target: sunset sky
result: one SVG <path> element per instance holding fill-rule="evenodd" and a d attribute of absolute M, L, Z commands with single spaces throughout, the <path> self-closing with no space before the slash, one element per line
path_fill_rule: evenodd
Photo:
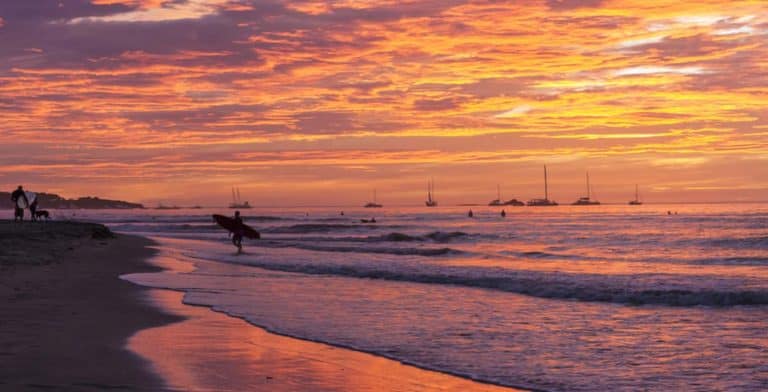
<path fill-rule="evenodd" d="M 363 204 L 375 188 L 384 204 L 422 204 L 428 179 L 435 179 L 438 200 L 445 205 L 493 200 L 499 182 L 505 198 L 542 198 L 542 164 L 549 166 L 551 198 L 566 204 L 584 194 L 584 174 L 588 169 L 596 197 L 604 202 L 625 202 L 633 197 L 636 182 L 645 201 L 768 200 L 768 3 L 764 0 L 535 0 L 506 1 L 432 0 L 421 1 L 365 0 L 241 0 L 1 0 L 0 11 L 0 185 L 10 192 L 17 184 L 70 197 L 93 195 L 156 204 L 226 204 L 233 186 L 239 186 L 244 197 L 256 205 Z"/>

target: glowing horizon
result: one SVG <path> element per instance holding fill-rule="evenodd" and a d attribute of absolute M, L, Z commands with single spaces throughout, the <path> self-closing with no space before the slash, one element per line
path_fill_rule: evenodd
<path fill-rule="evenodd" d="M 253 205 L 363 204 L 376 188 L 384 204 L 422 204 L 427 181 L 434 178 L 440 204 L 483 203 L 494 198 L 499 183 L 506 198 L 528 199 L 543 196 L 542 164 L 550 169 L 550 197 L 565 205 L 584 195 L 584 173 L 588 170 L 596 198 L 612 204 L 632 199 L 637 183 L 644 201 L 767 201 L 768 192 L 768 3 L 755 0 L 656 1 L 624 0 L 529 0 L 503 5 L 492 1 L 438 0 L 417 1 L 63 0 L 14 2 L 0 6 L 0 111 L 4 119 L 0 133 L 0 182 L 8 192 L 17 185 L 70 197 L 93 195 L 146 203 L 224 205 L 235 185 Z"/>

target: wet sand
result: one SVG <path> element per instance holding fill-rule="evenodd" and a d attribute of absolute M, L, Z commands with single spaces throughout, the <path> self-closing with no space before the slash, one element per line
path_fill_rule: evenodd
<path fill-rule="evenodd" d="M 117 278 L 122 273 L 157 270 L 144 262 L 154 251 L 146 247 L 152 243 L 144 238 L 121 235 L 111 238 L 103 226 L 83 223 L 53 222 L 38 224 L 27 222 L 20 225 L 0 220 L 0 390 L 51 390 L 88 391 L 109 389 L 148 390 L 162 389 L 164 382 L 150 370 L 147 363 L 125 348 L 126 340 L 138 330 L 180 320 L 177 316 L 170 315 L 140 299 L 146 290 Z"/>
<path fill-rule="evenodd" d="M 398 391 L 466 391 L 489 392 L 516 391 L 511 389 L 406 365 L 394 360 L 352 350 L 276 334 L 237 318 L 213 311 L 207 307 L 183 305 L 183 292 L 155 289 L 147 293 L 152 302 L 165 311 L 185 319 L 180 322 L 140 331 L 129 340 L 128 347 L 151 363 L 154 369 L 166 380 L 168 389 L 176 391 Z M 175 258 L 175 251 L 163 251 L 148 261 L 164 270 L 161 274 L 141 273 L 124 275 L 123 279 L 140 282 L 157 281 L 160 275 L 190 272 L 195 269 L 193 264 Z"/>
<path fill-rule="evenodd" d="M 129 348 L 151 361 L 155 369 L 166 379 L 169 389 L 181 391 L 458 391 L 513 391 L 509 389 L 409 366 L 392 360 L 368 354 L 274 334 L 240 320 L 212 311 L 205 307 L 188 306 L 181 303 L 183 293 L 165 290 L 153 290 L 149 293 L 153 301 L 164 309 L 186 319 L 182 322 L 144 330 L 133 336 L 129 342 Z"/>

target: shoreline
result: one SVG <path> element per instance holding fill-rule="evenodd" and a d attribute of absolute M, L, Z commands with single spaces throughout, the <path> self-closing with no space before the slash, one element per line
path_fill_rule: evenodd
<path fill-rule="evenodd" d="M 184 290 L 156 287 L 150 285 L 150 290 L 145 293 L 156 306 L 181 318 L 180 322 L 139 331 L 128 341 L 128 347 L 151 363 L 156 372 L 165 378 L 169 390 L 217 390 L 226 391 L 259 390 L 265 387 L 279 391 L 356 391 L 360 390 L 435 391 L 461 390 L 479 392 L 524 391 L 517 388 L 474 379 L 429 368 L 349 347 L 294 336 L 274 331 L 208 306 L 183 303 Z M 150 259 L 150 263 L 168 274 L 188 272 L 197 267 L 192 264 L 161 253 Z M 124 275 L 120 278 L 141 285 L 142 275 L 156 275 L 138 273 Z M 165 347 L 175 347 L 171 353 Z"/>
<path fill-rule="evenodd" d="M 438 391 L 501 392 L 530 391 L 488 383 L 405 363 L 382 356 L 329 344 L 272 332 L 241 319 L 214 310 L 206 306 L 186 305 L 181 302 L 184 293 L 175 290 L 152 289 L 148 294 L 157 305 L 187 319 L 180 322 L 140 331 L 131 338 L 128 347 L 150 360 L 158 373 L 167 377 L 169 390 L 199 391 L 239 391 L 268 389 L 278 391 Z M 219 333 L 218 342 L 203 341 L 214 329 Z M 162 350 L 172 342 L 180 351 L 170 355 Z M 219 355 L 217 361 L 207 362 L 211 353 Z M 230 348 L 231 352 L 221 352 L 222 347 Z M 194 369 L 194 376 L 188 369 Z M 201 350 L 206 356 L 200 356 Z"/>
<path fill-rule="evenodd" d="M 427 365 L 402 360 L 395 357 L 380 353 L 370 351 L 343 344 L 333 343 L 326 341 L 307 338 L 277 331 L 266 326 L 255 323 L 242 316 L 234 315 L 207 305 L 186 304 L 182 302 L 184 291 L 169 289 L 157 289 L 160 290 L 165 290 L 180 294 L 179 302 L 184 306 L 201 308 L 233 319 L 242 321 L 249 326 L 256 328 L 267 334 L 312 344 L 326 346 L 331 348 L 365 355 L 377 358 L 382 360 L 394 362 L 402 366 L 413 368 L 423 372 L 432 373 L 441 377 L 460 379 L 470 384 L 479 384 L 473 385 L 462 386 L 462 390 L 467 391 L 487 391 L 532 392 L 545 392 L 545 390 L 526 388 L 521 386 L 507 385 L 503 384 L 476 378 L 470 375 L 433 368 Z M 168 309 L 164 305 L 163 308 Z"/>
<path fill-rule="evenodd" d="M 110 238 L 110 232 L 102 225 L 74 222 L 25 223 L 18 225 L 8 221 L 0 221 L 1 246 L 0 261 L 0 389 L 24 390 L 45 388 L 75 390 L 118 388 L 140 390 L 162 390 L 165 384 L 163 379 L 151 371 L 148 363 L 124 346 L 136 331 L 180 321 L 178 317 L 164 312 L 143 299 L 147 289 L 119 279 L 119 275 L 138 271 L 151 272 L 160 270 L 147 262 L 156 251 L 150 247 L 154 243 L 147 238 L 120 234 Z"/>

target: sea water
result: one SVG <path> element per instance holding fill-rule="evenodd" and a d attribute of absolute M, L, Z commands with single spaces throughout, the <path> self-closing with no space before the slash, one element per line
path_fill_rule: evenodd
<path fill-rule="evenodd" d="M 435 370 L 504 385 L 549 391 L 634 390 L 768 390 L 768 204 L 689 205 L 505 207 L 507 218 L 500 217 L 500 208 L 483 207 L 319 208 L 257 208 L 242 211 L 246 222 L 262 232 L 262 240 L 245 240 L 245 254 L 237 255 L 226 234 L 209 218 L 212 213 L 232 214 L 228 209 L 107 211 L 58 211 L 59 216 L 101 221 L 116 231 L 149 236 L 159 242 L 160 256 L 190 263 L 187 271 L 131 275 L 127 279 L 147 285 L 185 291 L 184 303 L 206 306 L 282 334 L 368 352 Z M 474 218 L 467 217 L 468 208 L 474 209 Z M 376 224 L 360 222 L 375 217 Z"/>

